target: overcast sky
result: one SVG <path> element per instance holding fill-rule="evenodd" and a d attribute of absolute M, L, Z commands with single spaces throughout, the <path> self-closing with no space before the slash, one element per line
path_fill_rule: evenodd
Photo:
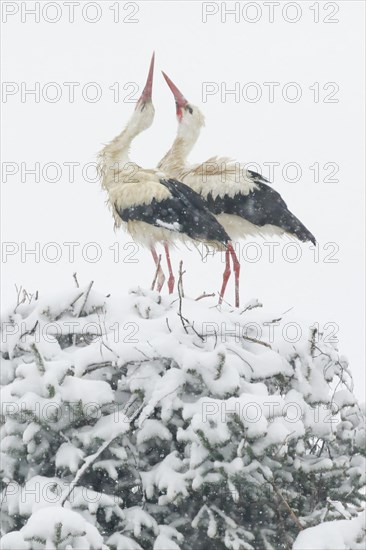
<path fill-rule="evenodd" d="M 360 397 L 364 382 L 364 175 L 364 2 L 235 3 L 241 8 L 234 14 L 225 14 L 222 3 L 178 2 L 90 2 L 68 3 L 40 2 L 39 15 L 28 12 L 35 2 L 2 2 L 3 18 L 2 40 L 3 132 L 2 238 L 3 242 L 3 305 L 8 306 L 15 300 L 14 282 L 30 291 L 47 291 L 68 285 L 74 271 L 83 285 L 93 279 L 96 288 L 107 293 L 138 285 L 150 286 L 154 269 L 149 253 L 138 249 L 124 233 L 113 233 L 113 222 L 93 170 L 97 152 L 125 126 L 144 83 L 152 51 L 157 53 L 153 96 L 156 112 L 154 126 L 135 141 L 130 157 L 145 167 L 154 167 L 173 141 L 176 130 L 175 110 L 172 96 L 159 71 L 164 69 L 191 102 L 199 106 L 206 116 L 206 127 L 190 158 L 195 163 L 216 154 L 230 156 L 260 169 L 282 195 L 289 207 L 316 236 L 320 247 L 315 252 L 309 244 L 289 245 L 290 240 L 243 241 L 240 251 L 242 256 L 241 301 L 257 298 L 278 314 L 290 309 L 287 321 L 308 324 L 317 323 L 328 335 L 337 334 L 340 351 L 349 357 Z M 193 297 L 220 289 L 223 265 L 219 256 L 202 263 L 198 252 L 181 249 L 173 254 L 174 265 L 182 258 L 186 267 L 186 292 Z M 39 246 L 39 254 L 22 257 L 21 252 Z M 71 242 L 75 243 L 74 262 L 70 261 Z M 39 162 L 38 174 L 26 173 Z M 228 298 L 233 299 L 233 286 L 228 287 Z M 115 262 L 118 246 L 120 263 Z M 36 89 L 36 95 L 25 92 Z"/>

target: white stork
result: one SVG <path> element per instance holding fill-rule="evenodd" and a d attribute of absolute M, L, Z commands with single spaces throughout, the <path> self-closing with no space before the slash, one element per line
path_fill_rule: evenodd
<path fill-rule="evenodd" d="M 108 201 L 113 213 L 116 227 L 123 226 L 135 241 L 150 248 L 158 271 L 157 284 L 158 292 L 162 288 L 165 278 L 163 274 L 155 247 L 156 243 L 164 244 L 169 272 L 168 289 L 172 294 L 174 286 L 174 278 L 169 253 L 169 244 L 178 238 L 199 241 L 219 249 L 226 249 L 229 245 L 229 237 L 207 206 L 203 198 L 187 186 L 157 170 L 144 168 L 129 160 L 129 149 L 134 138 L 152 125 L 155 111 L 152 102 L 152 90 L 154 63 L 153 55 L 146 84 L 132 116 L 123 131 L 108 144 L 100 153 L 99 169 L 102 176 L 102 187 L 108 192 Z"/>
<path fill-rule="evenodd" d="M 168 76 L 163 72 L 164 77 L 175 98 L 178 123 L 177 135 L 171 148 L 157 166 L 170 176 L 179 179 L 205 198 L 210 208 L 234 242 L 249 235 L 262 236 L 277 234 L 294 236 L 304 242 L 309 241 L 315 244 L 315 238 L 310 232 L 288 209 L 280 194 L 268 185 L 269 181 L 258 173 L 245 169 L 244 165 L 225 157 L 213 157 L 200 164 L 191 165 L 187 162 L 187 158 L 198 138 L 204 123 L 204 117 L 199 108 L 189 103 Z M 240 264 L 235 255 L 231 253 L 235 275 L 235 287 L 236 305 L 238 305 Z M 230 253 L 227 249 L 221 299 L 223 297 L 230 274 Z"/>

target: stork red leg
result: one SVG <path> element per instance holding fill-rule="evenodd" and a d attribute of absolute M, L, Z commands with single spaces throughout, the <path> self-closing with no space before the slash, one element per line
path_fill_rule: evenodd
<path fill-rule="evenodd" d="M 165 276 L 161 267 L 158 256 L 156 250 L 154 246 L 150 246 L 152 247 L 150 249 L 157 269 L 157 271 L 151 290 L 154 290 L 155 282 L 155 278 L 157 282 L 157 288 L 158 292 L 160 292 L 164 284 L 165 280 Z"/>
<path fill-rule="evenodd" d="M 240 263 L 238 259 L 235 251 L 232 245 L 230 243 L 228 246 L 228 251 L 232 258 L 235 277 L 235 307 L 239 307 L 240 300 L 239 297 L 240 265 Z"/>
<path fill-rule="evenodd" d="M 168 286 L 169 294 L 172 294 L 173 292 L 175 282 L 175 278 L 173 272 L 170 258 L 169 247 L 167 243 L 165 241 L 164 245 L 169 273 Z"/>
<path fill-rule="evenodd" d="M 227 284 L 228 281 L 231 273 L 230 264 L 230 251 L 228 248 L 225 253 L 225 270 L 223 276 L 223 280 L 222 287 L 220 293 L 219 304 L 221 304 L 224 296 Z"/>

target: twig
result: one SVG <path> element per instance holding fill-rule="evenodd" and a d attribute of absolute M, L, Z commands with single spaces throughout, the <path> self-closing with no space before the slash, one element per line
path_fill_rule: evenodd
<path fill-rule="evenodd" d="M 301 532 L 304 528 L 300 521 L 291 507 L 278 488 L 274 482 L 275 481 L 270 481 L 271 485 L 289 513 L 294 522 L 297 526 Z"/>
<path fill-rule="evenodd" d="M 169 331 L 171 333 L 172 331 L 169 324 L 168 317 L 166 317 L 165 321 L 166 319 L 166 324 Z"/>
<path fill-rule="evenodd" d="M 310 354 L 312 358 L 314 358 L 315 348 L 315 340 L 318 333 L 317 328 L 315 327 L 310 330 Z"/>
<path fill-rule="evenodd" d="M 22 290 L 23 290 L 22 286 L 19 287 L 19 289 L 17 285 L 15 282 L 15 287 L 17 295 L 17 303 L 13 311 L 14 315 L 21 304 L 25 302 L 25 296 L 23 291 L 23 297 L 21 300 L 20 298 Z"/>
<path fill-rule="evenodd" d="M 186 272 L 182 270 L 183 263 L 184 262 L 180 261 L 179 268 L 179 277 L 177 287 L 178 291 L 179 301 L 178 315 L 181 320 L 184 331 L 188 334 L 188 327 L 190 327 L 199 338 L 204 342 L 204 337 L 200 334 L 197 331 L 194 327 L 194 323 L 191 324 L 189 320 L 182 315 L 182 307 L 184 295 L 183 282 L 183 276 Z"/>
<path fill-rule="evenodd" d="M 57 315 L 54 319 L 56 321 L 60 319 L 63 315 L 63 314 L 67 312 L 68 309 L 73 307 L 78 300 L 82 297 L 84 293 L 82 292 L 80 292 L 70 304 Z"/>
<path fill-rule="evenodd" d="M 182 325 L 186 333 L 187 335 L 188 333 L 186 322 L 187 321 L 182 315 L 182 301 L 184 296 L 183 285 L 182 277 L 185 272 L 182 271 L 183 261 L 182 263 L 182 259 L 179 264 L 179 276 L 177 288 L 178 289 L 179 301 L 178 315 L 181 319 Z"/>
<path fill-rule="evenodd" d="M 127 413 L 128 409 L 138 400 L 138 396 L 135 394 L 133 394 L 129 399 L 122 409 L 122 413 L 127 415 L 128 417 Z"/>
<path fill-rule="evenodd" d="M 32 329 L 26 331 L 21 334 L 19 338 L 19 340 L 20 342 L 22 338 L 27 335 L 33 335 L 36 331 L 38 324 L 39 326 L 39 322 L 38 319 L 35 323 L 35 324 Z"/>
<path fill-rule="evenodd" d="M 318 455 L 316 456 L 320 457 L 323 451 L 325 444 L 325 440 L 323 440 L 321 447 L 319 450 Z"/>
<path fill-rule="evenodd" d="M 264 305 L 257 300 L 255 303 L 251 304 L 252 303 L 247 304 L 244 308 L 240 313 L 240 315 L 241 315 L 247 311 L 249 311 L 256 308 L 260 308 Z"/>
<path fill-rule="evenodd" d="M 94 283 L 94 281 L 90 281 L 89 285 L 86 292 L 85 293 L 85 297 L 83 301 L 79 311 L 77 317 L 80 317 L 83 311 L 87 301 L 92 287 Z"/>
<path fill-rule="evenodd" d="M 288 440 L 291 436 L 291 435 L 295 433 L 293 430 L 292 432 L 288 433 L 284 439 L 282 443 L 282 446 L 279 446 L 278 449 L 274 455 L 274 458 L 276 458 L 283 447 L 287 444 Z M 273 421 L 274 419 L 274 417 L 270 417 L 270 421 Z"/>
<path fill-rule="evenodd" d="M 83 376 L 101 368 L 112 367 L 112 368 L 125 369 L 130 366 L 140 365 L 147 362 L 152 361 L 160 360 L 164 361 L 165 357 L 150 357 L 146 356 L 146 359 L 135 360 L 131 360 L 126 362 L 119 366 L 114 362 L 110 361 L 106 361 L 98 363 L 92 363 L 86 367 L 81 376 Z"/>
<path fill-rule="evenodd" d="M 91 281 L 85 293 L 81 293 L 84 294 L 84 299 L 80 307 L 77 317 L 80 318 L 82 313 L 84 309 L 90 293 L 92 287 L 94 283 L 94 281 Z M 76 345 L 77 338 L 77 334 L 74 334 L 73 337 L 73 345 Z"/>
<path fill-rule="evenodd" d="M 22 286 L 22 285 L 18 288 L 17 284 L 15 284 L 15 286 L 17 294 L 17 304 L 14 309 L 12 313 L 16 313 L 17 308 L 22 304 L 28 299 L 28 302 L 30 305 L 33 299 L 36 301 L 38 298 L 38 292 L 37 290 L 35 294 L 31 293 L 28 293 Z M 20 299 L 20 296 L 22 292 L 22 299 Z"/>
<path fill-rule="evenodd" d="M 317 438 L 314 444 L 310 449 L 309 453 L 312 454 L 313 454 L 313 451 L 316 450 L 317 446 L 318 448 L 318 444 L 320 440 L 320 438 Z"/>
<path fill-rule="evenodd" d="M 227 346 L 227 349 L 236 355 L 250 368 L 253 373 L 255 371 L 248 361 L 241 356 L 238 352 L 230 347 Z"/>
<path fill-rule="evenodd" d="M 292 307 L 287 310 L 281 313 L 283 314 L 280 315 L 285 315 L 286 314 L 295 308 L 294 307 L 293 305 Z"/>
<path fill-rule="evenodd" d="M 204 341 L 204 336 L 199 333 L 198 332 L 195 328 L 194 325 L 194 323 L 190 324 L 188 320 L 189 319 L 185 319 L 185 320 L 188 324 L 188 325 L 200 339 L 203 343 Z"/>
<path fill-rule="evenodd" d="M 144 407 L 144 403 L 142 403 L 136 410 L 129 419 L 130 419 L 130 423 L 134 422 L 134 421 L 140 413 Z"/>
<path fill-rule="evenodd" d="M 183 280 L 183 276 L 185 273 L 186 272 L 182 270 L 183 266 L 183 261 L 181 260 L 179 264 L 179 274 L 178 285 L 178 289 L 180 289 L 180 298 L 184 298 Z"/>
<path fill-rule="evenodd" d="M 152 359 L 144 352 L 138 348 L 136 347 L 138 346 L 134 346 L 134 349 L 140 353 L 148 360 Z"/>
<path fill-rule="evenodd" d="M 119 359 L 119 355 L 108 345 L 103 341 L 105 340 L 102 340 L 101 345 L 103 346 L 109 351 L 114 354 L 117 359 Z M 102 336 L 107 336 L 106 334 L 102 334 Z"/>
<path fill-rule="evenodd" d="M 74 272 L 73 275 L 74 280 L 77 288 L 81 288 L 80 287 L 77 277 L 77 274 L 78 273 Z"/>
<path fill-rule="evenodd" d="M 213 297 L 215 297 L 215 293 L 207 294 L 204 292 L 204 293 L 195 299 L 195 301 L 198 301 L 204 298 Z"/>
<path fill-rule="evenodd" d="M 269 348 L 270 349 L 272 349 L 271 345 L 269 343 L 259 340 L 258 339 L 243 335 L 243 339 L 249 341 L 253 343 L 259 344 Z"/>

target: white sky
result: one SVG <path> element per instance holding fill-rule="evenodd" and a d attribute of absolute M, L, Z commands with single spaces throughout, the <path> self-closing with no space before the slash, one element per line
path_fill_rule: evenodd
<path fill-rule="evenodd" d="M 283 260 L 285 239 L 274 249 L 274 263 L 269 262 L 269 248 L 259 239 L 257 246 L 241 250 L 252 258 L 257 249 L 262 256 L 258 262 L 242 262 L 241 302 L 257 297 L 279 314 L 290 308 L 288 321 L 338 325 L 341 351 L 349 357 L 360 398 L 364 387 L 364 170 L 364 2 L 325 2 L 298 2 L 283 13 L 284 2 L 274 10 L 274 23 L 269 21 L 269 6 L 255 1 L 237 24 L 230 15 L 224 23 L 220 11 L 203 22 L 201 2 L 140 2 L 120 3 L 120 22 L 114 23 L 110 2 L 99 2 L 100 20 L 94 24 L 83 20 L 81 9 L 85 2 L 75 7 L 75 22 L 68 23 L 69 11 L 64 2 L 58 2 L 60 20 L 52 25 L 41 16 L 39 24 L 21 9 L 34 7 L 34 2 L 2 2 L 3 18 L 16 3 L 19 10 L 2 25 L 2 81 L 31 88 L 37 83 L 49 99 L 56 89 L 44 87 L 48 82 L 56 82 L 63 95 L 56 103 L 28 96 L 22 103 L 20 91 L 3 99 L 3 163 L 16 162 L 20 170 L 2 183 L 2 241 L 20 249 L 38 244 L 47 257 L 27 256 L 23 262 L 20 252 L 2 259 L 3 303 L 7 306 L 15 300 L 14 282 L 30 291 L 62 288 L 76 271 L 81 284 L 94 279 L 96 288 L 106 293 L 137 285 L 150 286 L 154 268 L 148 252 L 139 249 L 133 256 L 137 263 L 115 263 L 110 246 L 119 241 L 122 260 L 135 249 L 122 247 L 131 240 L 126 235 L 113 233 L 113 223 L 98 183 L 84 180 L 81 167 L 95 161 L 98 150 L 121 130 L 133 111 L 133 103 L 122 102 L 131 92 L 137 99 L 136 87 L 144 84 L 152 50 L 156 51 L 154 98 L 156 113 L 154 126 L 135 141 L 130 157 L 145 167 L 153 167 L 169 147 L 177 129 L 172 95 L 158 71 L 163 68 L 192 103 L 200 106 L 206 117 L 206 127 L 191 157 L 193 163 L 217 154 L 231 156 L 241 161 L 258 163 L 269 177 L 267 162 L 279 162 L 272 182 L 292 210 L 315 235 L 319 242 L 319 262 L 314 261 L 314 253 L 307 244 L 298 247 L 303 257 L 295 264 Z M 173 254 L 174 265 L 182 258 L 187 272 L 185 283 L 186 292 L 193 297 L 220 289 L 223 266 L 218 256 L 202 265 L 198 253 L 182 250 Z M 238 86 L 251 98 L 255 87 L 244 87 L 254 81 L 263 96 L 255 103 L 240 97 L 236 103 L 232 94 L 222 98 L 219 92 L 201 101 L 204 83 L 211 82 L 220 91 Z M 41 167 L 53 161 L 61 166 L 60 180 L 54 183 L 28 175 L 22 183 L 20 162 L 29 169 L 38 161 Z M 102 254 L 100 261 L 91 264 L 80 251 L 87 242 L 97 242 Z M 97 82 L 103 95 L 98 102 L 87 102 L 80 91 L 90 82 Z M 297 183 L 284 180 L 281 169 L 288 163 L 298 163 L 303 175 Z M 298 102 L 284 101 L 282 91 L 288 82 L 295 82 L 303 94 Z M 44 246 L 56 241 L 63 257 L 53 264 L 46 259 L 56 251 Z M 68 101 L 68 89 L 64 82 L 78 82 L 73 103 Z M 81 163 L 75 170 L 75 181 L 71 183 L 66 163 Z M 66 242 L 79 242 L 72 264 Z M 274 102 L 269 102 L 268 82 L 277 82 Z M 333 165 L 322 166 L 334 162 L 340 169 L 332 176 L 339 182 L 325 182 L 323 177 L 332 175 Z M 114 103 L 111 86 L 119 82 L 121 99 Z M 314 182 L 314 162 L 320 165 L 320 182 Z M 55 19 L 57 12 L 51 5 L 43 16 Z M 137 10 L 134 24 L 121 21 Z M 85 13 L 90 20 L 97 14 L 93 5 Z M 335 249 L 336 264 L 324 261 Z M 315 83 L 319 83 L 319 101 L 314 103 Z M 319 23 L 313 22 L 316 15 L 314 5 L 319 7 Z M 338 23 L 323 23 L 324 18 L 339 19 Z M 230 285 L 227 296 L 233 300 L 233 289 Z M 324 103 L 326 96 L 339 102 Z M 300 18 L 295 24 L 285 21 L 296 17 Z M 256 24 L 245 21 L 259 16 Z M 45 179 L 53 177 L 52 168 Z M 207 9 L 216 9 L 213 1 Z"/>

